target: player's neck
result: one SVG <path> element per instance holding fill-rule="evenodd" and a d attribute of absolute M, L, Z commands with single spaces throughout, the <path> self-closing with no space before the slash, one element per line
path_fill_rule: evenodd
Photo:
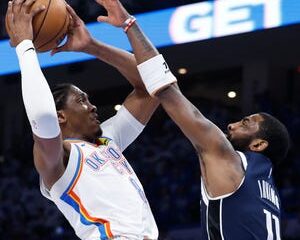
<path fill-rule="evenodd" d="M 72 139 L 80 140 L 91 143 L 95 143 L 96 142 L 96 138 L 87 137 L 81 134 L 72 132 L 63 132 L 62 135 L 63 140 Z"/>

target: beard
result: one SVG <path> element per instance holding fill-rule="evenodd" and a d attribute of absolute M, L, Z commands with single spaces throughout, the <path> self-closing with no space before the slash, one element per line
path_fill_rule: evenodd
<path fill-rule="evenodd" d="M 96 129 L 93 133 L 89 133 L 85 135 L 84 139 L 89 142 L 94 143 L 98 138 L 102 137 L 102 133 L 103 133 L 101 128 L 99 124 L 99 128 Z"/>
<path fill-rule="evenodd" d="M 227 137 L 230 142 L 235 150 L 244 152 L 245 151 L 249 150 L 249 146 L 253 138 L 253 137 L 250 136 L 246 137 L 239 138 L 235 138 L 228 134 Z"/>

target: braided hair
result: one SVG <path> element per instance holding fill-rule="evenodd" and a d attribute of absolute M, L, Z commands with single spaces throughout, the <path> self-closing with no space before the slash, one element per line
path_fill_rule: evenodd
<path fill-rule="evenodd" d="M 66 104 L 67 98 L 73 86 L 72 84 L 66 83 L 62 83 L 64 84 L 59 84 L 54 86 L 51 90 L 55 102 L 56 110 L 58 111 L 64 109 L 64 108 Z"/>

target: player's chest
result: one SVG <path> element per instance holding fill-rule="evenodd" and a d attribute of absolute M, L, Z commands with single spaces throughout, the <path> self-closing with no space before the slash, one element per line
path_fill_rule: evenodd
<path fill-rule="evenodd" d="M 81 145 L 82 153 L 82 160 L 83 168 L 88 172 L 95 172 L 99 173 L 105 171 L 114 173 L 117 169 L 117 173 L 123 175 L 130 175 L 134 172 L 131 167 L 122 153 L 116 146 L 112 145 L 103 145 L 96 147 L 87 144 L 82 146 Z"/>

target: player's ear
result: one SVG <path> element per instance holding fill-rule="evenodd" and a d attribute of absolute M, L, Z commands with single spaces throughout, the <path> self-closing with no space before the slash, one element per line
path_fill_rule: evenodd
<path fill-rule="evenodd" d="M 67 120 L 65 112 L 63 110 L 59 110 L 58 112 L 57 110 L 57 113 L 59 124 L 63 124 L 67 122 Z"/>
<path fill-rule="evenodd" d="M 269 145 L 268 141 L 258 138 L 253 140 L 251 141 L 253 142 L 251 142 L 249 147 L 251 151 L 257 152 L 261 152 L 265 150 L 268 146 Z"/>

